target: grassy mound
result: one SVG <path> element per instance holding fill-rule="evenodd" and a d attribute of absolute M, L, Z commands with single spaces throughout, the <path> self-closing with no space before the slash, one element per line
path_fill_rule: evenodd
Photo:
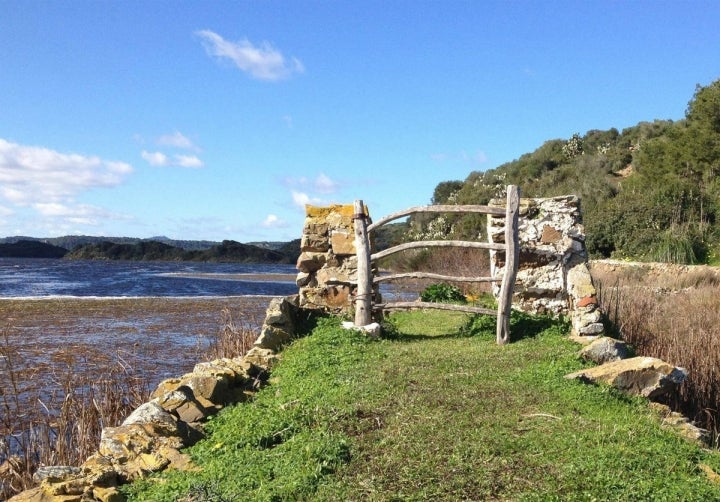
<path fill-rule="evenodd" d="M 273 374 L 273 381 L 253 401 L 227 409 L 210 422 L 208 438 L 188 450 L 199 470 L 192 472 L 170 471 L 124 488 L 130 500 L 178 501 L 298 500 L 719 500 L 720 486 L 712 484 L 700 468 L 701 463 L 720 470 L 720 457 L 665 431 L 644 400 L 626 397 L 608 388 L 587 385 L 563 379 L 564 374 L 582 367 L 576 356 L 577 346 L 566 340 L 567 326 L 561 322 L 518 314 L 513 317 L 512 333 L 523 337 L 504 347 L 495 345 L 494 319 L 472 318 L 453 312 L 395 313 L 389 338 L 375 342 L 341 329 L 335 319 L 322 320 L 312 333 L 287 348 Z"/>

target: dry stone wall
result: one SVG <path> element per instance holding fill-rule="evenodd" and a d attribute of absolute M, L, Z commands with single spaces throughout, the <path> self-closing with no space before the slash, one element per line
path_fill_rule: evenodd
<path fill-rule="evenodd" d="M 594 287 L 587 265 L 584 228 L 581 222 L 580 199 L 574 195 L 547 198 L 525 198 L 520 201 L 519 237 L 520 245 L 520 263 L 512 307 L 531 312 L 570 315 L 574 333 L 580 335 L 599 335 L 603 333 L 603 325 Z M 501 216 L 488 215 L 488 237 L 491 242 L 504 243 L 505 217 Z M 492 275 L 504 273 L 504 252 L 490 251 Z M 491 200 L 490 205 L 497 207 L 505 207 L 505 200 Z M 499 295 L 499 284 L 494 288 L 495 296 Z"/>
<path fill-rule="evenodd" d="M 301 253 L 297 262 L 298 274 L 296 280 L 299 290 L 299 307 L 309 309 L 318 310 L 334 314 L 349 313 L 353 308 L 353 299 L 357 289 L 357 259 L 355 245 L 354 220 L 354 204 L 334 205 L 324 207 L 306 205 L 306 215 L 301 242 Z M 365 207 L 365 216 L 369 218 L 367 207 Z"/>

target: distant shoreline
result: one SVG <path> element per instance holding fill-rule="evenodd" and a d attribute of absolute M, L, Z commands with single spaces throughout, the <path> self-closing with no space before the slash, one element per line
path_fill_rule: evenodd
<path fill-rule="evenodd" d="M 177 277 L 214 280 L 244 281 L 261 282 L 295 282 L 295 274 L 273 273 L 210 273 L 188 272 L 167 272 L 169 273 L 158 274 L 159 276 L 170 277 Z"/>

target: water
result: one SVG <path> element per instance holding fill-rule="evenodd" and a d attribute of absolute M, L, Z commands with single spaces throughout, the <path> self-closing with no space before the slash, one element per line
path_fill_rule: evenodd
<path fill-rule="evenodd" d="M 297 271 L 294 265 L 278 264 L 201 263 L 189 262 L 144 262 L 31 259 L 0 258 L 0 298 L 77 297 L 209 297 L 256 295 L 284 296 L 296 293 L 297 289 L 293 277 Z M 289 274 L 284 277 L 266 274 Z"/>

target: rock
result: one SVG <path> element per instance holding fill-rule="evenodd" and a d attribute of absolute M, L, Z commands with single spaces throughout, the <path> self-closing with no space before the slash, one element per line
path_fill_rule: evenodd
<path fill-rule="evenodd" d="M 687 377 L 687 373 L 685 369 L 673 366 L 659 359 L 648 357 L 636 357 L 608 363 L 592 368 L 585 369 L 566 375 L 567 379 L 579 379 L 585 381 L 606 383 L 628 394 L 642 396 L 652 399 L 676 391 L 678 387 Z"/>
<path fill-rule="evenodd" d="M 115 487 L 98 487 L 94 486 L 92 489 L 92 494 L 95 499 L 100 502 L 125 502 L 126 500 L 125 496 Z"/>
<path fill-rule="evenodd" d="M 349 321 L 342 322 L 342 328 L 350 330 L 356 330 L 362 332 L 367 335 L 371 338 L 380 338 L 381 334 L 381 326 L 376 322 L 363 326 L 355 326 L 353 322 Z"/>
<path fill-rule="evenodd" d="M 581 350 L 579 354 L 584 359 L 600 365 L 610 362 L 629 358 L 629 351 L 626 343 L 609 337 L 599 337 Z"/>
<path fill-rule="evenodd" d="M 156 402 L 151 401 L 143 404 L 134 411 L 122 422 L 122 426 L 139 425 L 151 425 L 154 430 L 165 436 L 171 436 L 178 435 L 179 430 L 177 422 L 173 416 L 165 410 Z"/>
<path fill-rule="evenodd" d="M 278 360 L 278 356 L 273 350 L 258 347 L 254 347 L 247 352 L 247 353 L 244 357 L 246 361 L 248 361 L 255 365 L 264 369 L 269 369 Z"/>
<path fill-rule="evenodd" d="M 680 413 L 672 411 L 667 405 L 659 403 L 650 403 L 651 408 L 658 414 L 662 420 L 662 427 L 673 430 L 683 437 L 699 444 L 705 447 L 711 445 L 712 441 L 712 435 L 708 430 L 698 427 L 686 417 Z"/>
<path fill-rule="evenodd" d="M 331 247 L 335 255 L 352 255 L 356 254 L 355 243 L 355 233 L 348 230 L 336 230 L 331 233 Z"/>
<path fill-rule="evenodd" d="M 69 466 L 40 466 L 33 475 L 33 481 L 39 483 L 45 480 L 52 482 L 60 481 L 79 474 L 81 473 L 81 469 L 79 467 Z"/>
<path fill-rule="evenodd" d="M 301 253 L 298 259 L 296 266 L 299 271 L 307 273 L 311 273 L 320 269 L 325 263 L 327 258 L 325 253 L 311 252 L 306 251 Z"/>
<path fill-rule="evenodd" d="M 262 327 L 261 332 L 254 344 L 255 347 L 277 351 L 285 344 L 289 342 L 295 335 L 295 327 L 298 308 L 297 304 L 298 300 L 297 295 L 292 297 L 278 298 L 272 299 L 266 312 L 266 317 Z"/>
<path fill-rule="evenodd" d="M 604 332 L 604 324 L 597 322 L 594 323 L 591 323 L 584 326 L 579 329 L 578 332 L 581 335 L 598 335 Z"/>

